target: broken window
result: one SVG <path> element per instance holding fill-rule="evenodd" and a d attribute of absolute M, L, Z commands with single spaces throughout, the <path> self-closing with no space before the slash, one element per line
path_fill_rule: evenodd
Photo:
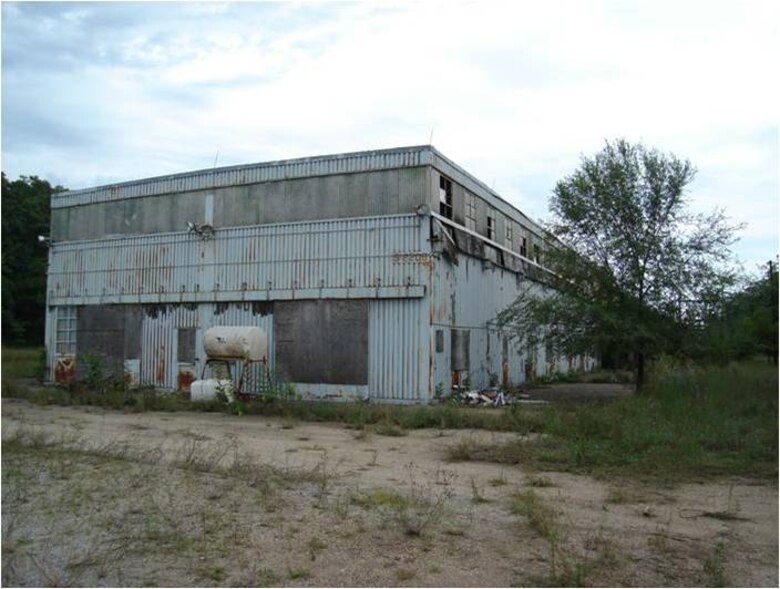
<path fill-rule="evenodd" d="M 534 244 L 533 249 L 533 258 L 536 263 L 540 263 L 541 259 L 541 249 L 539 245 L 538 244 Z"/>
<path fill-rule="evenodd" d="M 488 214 L 487 217 L 487 238 L 491 240 L 495 241 L 496 234 L 495 225 L 495 217 Z"/>
<path fill-rule="evenodd" d="M 513 247 L 513 230 L 511 222 L 508 218 L 505 222 L 505 241 L 504 246 L 511 250 Z"/>
<path fill-rule="evenodd" d="M 57 307 L 56 351 L 56 353 L 62 355 L 71 355 L 76 353 L 76 342 L 77 322 L 76 307 L 70 306 Z"/>
<path fill-rule="evenodd" d="M 443 216 L 449 219 L 453 218 L 452 209 L 452 181 L 440 175 L 440 185 L 439 198 L 440 202 L 439 213 Z"/>
<path fill-rule="evenodd" d="M 521 237 L 520 248 L 520 255 L 524 257 L 527 257 L 527 241 L 526 237 Z"/>
<path fill-rule="evenodd" d="M 476 231 L 476 208 L 475 197 L 467 192 L 465 202 L 465 227 L 473 231 Z"/>
<path fill-rule="evenodd" d="M 440 329 L 435 331 L 435 337 L 436 353 L 440 353 L 444 352 L 444 331 Z"/>

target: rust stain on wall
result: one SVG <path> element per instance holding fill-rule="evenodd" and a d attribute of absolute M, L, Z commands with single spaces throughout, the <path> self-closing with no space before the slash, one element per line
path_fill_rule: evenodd
<path fill-rule="evenodd" d="M 57 359 L 54 372 L 54 378 L 56 383 L 65 385 L 73 382 L 75 375 L 75 358 L 72 356 L 66 356 Z"/>
<path fill-rule="evenodd" d="M 165 382 L 165 347 L 163 344 L 160 348 L 159 358 L 157 366 L 156 377 L 157 383 L 164 386 Z"/>
<path fill-rule="evenodd" d="M 181 369 L 178 373 L 177 384 L 177 390 L 180 392 L 189 392 L 191 383 L 195 380 L 195 375 L 191 372 L 186 370 L 181 372 Z"/>

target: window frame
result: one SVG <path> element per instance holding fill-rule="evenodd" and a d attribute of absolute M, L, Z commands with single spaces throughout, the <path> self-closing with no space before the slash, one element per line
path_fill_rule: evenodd
<path fill-rule="evenodd" d="M 77 307 L 73 306 L 59 306 L 56 311 L 55 328 L 55 354 L 58 356 L 70 356 L 76 354 L 77 334 Z"/>
<path fill-rule="evenodd" d="M 466 228 L 476 232 L 476 220 L 477 216 L 476 197 L 467 192 L 465 196 L 464 217 L 464 223 Z"/>
<path fill-rule="evenodd" d="M 440 175 L 439 196 L 439 214 L 449 219 L 453 220 L 453 197 L 452 180 L 443 175 Z"/>

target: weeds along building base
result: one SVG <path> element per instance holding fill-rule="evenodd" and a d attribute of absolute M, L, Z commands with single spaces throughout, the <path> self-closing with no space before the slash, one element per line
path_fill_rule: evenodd
<path fill-rule="evenodd" d="M 86 359 L 99 359 L 103 372 L 162 389 L 183 390 L 200 373 L 205 359 L 201 340 L 206 329 L 220 325 L 260 326 L 268 334 L 270 369 L 304 396 L 400 403 L 428 402 L 457 383 L 475 387 L 520 383 L 536 375 L 591 366 L 590 358 L 552 358 L 546 349 L 525 349 L 495 325 L 495 318 L 526 284 L 537 284 L 544 271 L 535 261 L 545 245 L 540 227 L 430 145 L 272 162 L 178 174 L 53 195 L 46 338 L 50 379 L 58 382 L 84 374 Z"/>

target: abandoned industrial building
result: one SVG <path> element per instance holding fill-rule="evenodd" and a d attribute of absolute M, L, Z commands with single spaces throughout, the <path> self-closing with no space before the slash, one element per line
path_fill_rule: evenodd
<path fill-rule="evenodd" d="M 250 326 L 262 328 L 268 343 L 267 365 L 276 377 L 292 385 L 300 396 L 395 403 L 426 403 L 459 382 L 474 387 L 518 383 L 547 372 L 590 367 L 591 359 L 551 358 L 546 349 L 526 349 L 495 325 L 496 314 L 513 301 L 525 281 L 535 282 L 544 271 L 538 263 L 545 241 L 540 227 L 486 186 L 429 145 L 211 169 L 53 194 L 47 297 L 47 357 L 51 380 L 63 382 L 81 373 L 84 357 L 100 357 L 104 370 L 122 375 L 128 382 L 168 390 L 186 390 L 205 367 L 204 333 L 213 326 Z"/>

